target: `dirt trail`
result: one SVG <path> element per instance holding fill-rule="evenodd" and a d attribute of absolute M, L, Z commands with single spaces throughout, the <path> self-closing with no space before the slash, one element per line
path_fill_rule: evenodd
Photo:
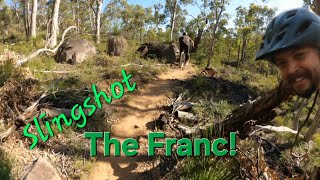
<path fill-rule="evenodd" d="M 114 104 L 119 108 L 119 112 L 116 117 L 119 117 L 119 122 L 112 127 L 111 131 L 111 135 L 122 142 L 127 138 L 136 138 L 139 142 L 140 147 L 138 155 L 134 157 L 126 157 L 122 153 L 120 157 L 115 157 L 112 155 L 109 157 L 104 157 L 103 154 L 104 151 L 102 142 L 99 144 L 98 151 L 98 159 L 89 175 L 89 179 L 95 180 L 130 179 L 140 179 L 139 176 L 142 172 L 149 170 L 153 167 L 151 161 L 147 162 L 152 158 L 147 157 L 146 145 L 147 147 L 147 142 L 146 138 L 138 138 L 146 135 L 151 131 L 147 129 L 147 124 L 159 116 L 161 107 L 170 103 L 168 95 L 175 89 L 179 82 L 173 79 L 183 80 L 195 74 L 195 69 L 190 65 L 181 69 L 171 69 L 167 72 L 162 74 L 157 77 L 158 80 L 153 81 L 144 86 L 142 89 L 136 90 L 134 94 L 131 94 L 123 104 Z M 113 147 L 111 149 L 111 155 L 112 151 Z"/>

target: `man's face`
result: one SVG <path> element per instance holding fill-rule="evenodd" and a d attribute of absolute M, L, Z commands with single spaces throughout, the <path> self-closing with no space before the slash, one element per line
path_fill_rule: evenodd
<path fill-rule="evenodd" d="M 320 81 L 320 55 L 318 49 L 312 46 L 303 46 L 303 47 L 291 49 L 276 53 L 274 60 L 275 64 L 277 65 L 281 72 L 283 79 L 287 81 L 297 95 L 304 97 L 310 97 L 313 92 L 319 87 Z"/>

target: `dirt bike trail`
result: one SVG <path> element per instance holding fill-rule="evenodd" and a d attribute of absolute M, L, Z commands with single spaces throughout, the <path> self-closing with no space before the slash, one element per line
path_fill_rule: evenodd
<path fill-rule="evenodd" d="M 134 179 L 141 179 L 141 175 L 144 172 L 154 168 L 151 160 L 152 158 L 147 156 L 147 138 L 140 138 L 147 136 L 150 131 L 147 127 L 147 124 L 159 117 L 161 109 L 164 105 L 169 105 L 172 100 L 169 97 L 177 86 L 179 86 L 179 81 L 174 80 L 184 80 L 196 74 L 196 69 L 190 65 L 188 66 L 181 69 L 171 69 L 167 72 L 157 76 L 157 80 L 150 82 L 140 89 L 135 91 L 134 94 L 130 94 L 125 101 L 115 103 L 118 108 L 117 116 L 119 120 L 118 123 L 113 125 L 111 129 L 111 136 L 117 139 L 122 143 L 127 138 L 136 138 L 139 143 L 138 155 L 131 157 L 127 157 L 122 154 L 118 157 L 113 156 L 113 147 L 111 146 L 110 150 L 112 155 L 108 157 L 103 156 L 104 149 L 103 148 L 103 143 L 98 143 L 97 151 L 97 162 L 95 162 L 88 178 L 93 180 Z"/>

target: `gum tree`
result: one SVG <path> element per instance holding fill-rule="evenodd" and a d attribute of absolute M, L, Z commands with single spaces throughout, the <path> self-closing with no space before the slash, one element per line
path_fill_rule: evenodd
<path fill-rule="evenodd" d="M 54 0 L 54 4 L 53 8 L 52 17 L 51 29 L 50 31 L 51 35 L 49 41 L 49 46 L 50 48 L 54 48 L 57 44 L 57 37 L 59 30 L 58 24 L 59 12 L 60 4 L 60 0 Z"/>
<path fill-rule="evenodd" d="M 194 1 L 190 0 L 166 0 L 165 7 L 165 14 L 170 17 L 170 36 L 169 38 L 171 42 L 173 40 L 173 36 L 174 30 L 176 26 L 176 22 L 177 14 L 179 10 L 180 8 L 181 10 L 181 5 L 185 5 L 185 6 L 192 3 Z M 186 15 L 185 13 L 184 15 Z"/>
<path fill-rule="evenodd" d="M 207 68 L 211 66 L 211 60 L 213 59 L 214 55 L 214 50 L 216 42 L 216 38 L 218 30 L 221 20 L 223 17 L 223 11 L 224 13 L 226 9 L 226 5 L 230 2 L 227 0 L 211 0 L 209 3 L 209 8 L 212 10 L 208 17 L 209 23 L 210 21 L 210 26 L 209 28 L 211 29 L 210 36 L 210 46 L 207 64 Z"/>
<path fill-rule="evenodd" d="M 38 6 L 38 2 L 37 0 L 33 0 L 32 8 L 31 23 L 31 37 L 34 38 L 36 37 L 37 21 L 37 14 Z"/>

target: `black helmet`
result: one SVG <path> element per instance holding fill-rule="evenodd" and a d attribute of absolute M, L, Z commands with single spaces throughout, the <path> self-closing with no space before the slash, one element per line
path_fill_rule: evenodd
<path fill-rule="evenodd" d="M 187 32 L 183 32 L 183 36 L 188 34 L 187 33 Z"/>
<path fill-rule="evenodd" d="M 275 52 L 281 50 L 286 49 L 290 47 L 302 45 L 307 44 L 315 45 L 316 47 L 320 47 L 320 17 L 307 8 L 296 8 L 282 13 L 275 17 L 268 25 L 260 47 L 256 55 L 256 60 L 263 59 L 272 60 L 272 57 Z"/>

